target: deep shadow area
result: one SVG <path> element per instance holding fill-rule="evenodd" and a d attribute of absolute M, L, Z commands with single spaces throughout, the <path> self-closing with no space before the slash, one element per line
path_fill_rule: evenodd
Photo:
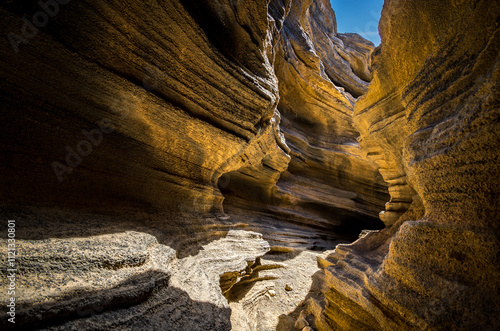
<path fill-rule="evenodd" d="M 243 223 L 248 225 L 248 230 L 255 231 L 263 234 L 263 238 L 273 246 L 281 246 L 320 251 L 334 249 L 338 243 L 350 243 L 357 240 L 362 230 L 377 230 L 383 228 L 383 223 L 379 220 L 358 213 L 336 208 L 329 208 L 323 205 L 312 204 L 308 205 L 299 205 L 289 208 L 271 206 L 263 203 L 251 202 L 232 196 L 226 196 L 224 203 L 224 211 L 235 222 Z"/>
<path fill-rule="evenodd" d="M 145 301 L 158 292 L 162 288 L 168 286 L 170 275 L 161 272 L 153 271 L 148 271 L 144 273 L 135 275 L 114 287 L 108 290 L 90 292 L 86 292 L 75 290 L 64 293 L 57 301 L 44 304 L 24 302 L 17 306 L 16 317 L 16 326 L 25 328 L 36 329 L 61 325 L 67 322 L 85 318 L 100 313 L 105 313 L 113 310 L 128 309 Z M 156 285 L 143 291 L 142 286 L 151 281 Z M 2 327 L 8 326 L 9 324 L 2 315 Z"/>

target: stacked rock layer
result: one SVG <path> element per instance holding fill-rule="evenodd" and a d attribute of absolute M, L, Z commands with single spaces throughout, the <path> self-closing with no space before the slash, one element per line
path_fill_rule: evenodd
<path fill-rule="evenodd" d="M 40 216 L 77 219 L 79 224 L 85 224 L 89 214 L 109 215 L 103 230 L 111 233 L 121 220 L 128 222 L 124 227 L 137 230 L 147 222 L 164 222 L 164 236 L 183 240 L 182 247 L 218 236 L 222 227 L 247 224 L 271 241 L 308 248 L 332 247 L 332 243 L 352 240 L 364 227 L 381 228 L 376 215 L 387 198 L 385 185 L 374 164 L 362 157 L 352 121 L 354 98 L 365 91 L 369 80 L 368 59 L 373 46 L 357 35 L 341 35 L 336 32 L 334 14 L 328 1 L 253 1 L 245 4 L 230 0 L 215 2 L 164 1 L 139 3 L 111 1 L 104 4 L 90 0 L 47 7 L 39 4 L 31 6 L 9 2 L 2 5 L 2 30 L 6 33 L 0 53 L 2 61 L 2 159 L 0 176 L 2 205 L 6 217 L 19 219 L 22 236 L 33 238 L 38 230 L 47 232 L 42 236 L 60 236 L 74 224 L 45 228 Z M 38 22 L 43 15 L 48 17 L 47 22 Z M 222 213 L 225 206 L 230 220 Z"/>
<path fill-rule="evenodd" d="M 391 0 L 385 2 L 380 27 L 382 46 L 373 53 L 373 80 L 366 95 L 357 103 L 354 118 L 355 125 L 361 134 L 361 146 L 370 158 L 379 165 L 381 173 L 389 184 L 391 199 L 381 217 L 388 229 L 372 233 L 350 245 L 339 245 L 335 252 L 322 262 L 324 270 L 315 275 L 315 287 L 322 295 L 311 294 L 309 307 L 303 312 L 318 330 L 469 330 L 473 329 L 496 330 L 500 327 L 499 271 L 499 150 L 499 64 L 500 36 L 498 26 L 500 6 L 488 1 L 425 1 Z"/>
<path fill-rule="evenodd" d="M 281 32 L 276 39 L 274 65 L 279 87 L 279 101 L 276 122 L 281 130 L 279 141 L 285 144 L 279 146 L 289 154 L 289 160 L 280 159 L 270 155 L 259 164 L 244 167 L 237 172 L 229 173 L 221 185 L 225 196 L 224 209 L 226 213 L 251 225 L 252 229 L 263 233 L 265 238 L 272 243 L 319 249 L 332 248 L 331 242 L 345 241 L 356 237 L 363 227 L 377 229 L 384 225 L 378 220 L 379 209 L 387 200 L 387 188 L 374 164 L 366 158 L 357 141 L 359 134 L 353 126 L 353 114 L 356 97 L 366 92 L 370 78 L 369 67 L 373 45 L 356 34 L 338 34 L 336 27 L 336 18 L 328 0 L 308 1 L 293 0 L 287 2 L 271 1 L 269 9 L 273 30 Z M 309 228 L 317 229 L 314 236 L 310 234 Z M 283 228 L 286 232 L 278 232 L 275 228 Z"/>
<path fill-rule="evenodd" d="M 261 258 L 268 251 L 284 251 L 290 262 L 298 251 L 288 246 L 321 250 L 356 237 L 363 227 L 381 228 L 319 260 L 322 270 L 315 274 L 308 300 L 278 323 L 277 329 L 310 328 L 329 330 L 499 329 L 499 150 L 499 3 L 484 0 L 438 1 L 386 0 L 380 25 L 383 46 L 377 48 L 357 35 L 337 33 L 335 15 L 328 0 L 114 1 L 85 0 L 74 2 L 3 2 L 0 6 L 2 39 L 0 43 L 1 152 L 0 191 L 2 217 L 16 221 L 19 321 L 25 328 L 71 329 L 230 329 L 232 325 L 276 325 L 236 321 L 229 308 L 235 308 L 239 316 L 259 316 L 259 307 L 244 308 L 250 297 L 229 305 L 220 286 L 245 295 L 228 279 L 267 273 Z M 271 273 L 288 277 L 293 273 L 292 261 L 285 271 Z M 7 260 L 7 241 L 2 239 L 2 260 Z M 5 289 L 8 274 L 2 269 L 0 284 Z M 10 298 L 3 292 L 0 300 L 4 305 Z M 287 290 L 274 291 L 272 295 L 287 295 Z M 9 325 L 5 314 L 0 325 Z M 247 293 L 261 294 L 258 287 Z"/>

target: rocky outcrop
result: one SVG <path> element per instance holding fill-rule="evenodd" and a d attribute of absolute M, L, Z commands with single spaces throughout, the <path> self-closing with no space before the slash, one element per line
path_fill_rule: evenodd
<path fill-rule="evenodd" d="M 255 330 L 276 330 L 283 331 L 293 329 L 297 321 L 286 315 L 302 304 L 311 286 L 312 281 L 311 276 L 319 270 L 317 259 L 326 257 L 330 251 L 322 252 L 302 251 L 290 248 L 273 246 L 269 253 L 258 259 L 253 272 L 234 286 L 230 294 L 231 320 L 232 330 L 238 331 Z"/>
<path fill-rule="evenodd" d="M 361 134 L 361 146 L 378 165 L 384 178 L 390 185 L 391 200 L 381 218 L 390 227 L 379 232 L 370 233 L 351 245 L 339 245 L 335 252 L 322 262 L 324 270 L 315 275 L 315 288 L 321 291 L 322 295 L 311 293 L 308 308 L 303 311 L 317 330 L 447 330 L 497 330 L 500 326 L 499 276 L 498 261 L 499 155 L 498 126 L 499 110 L 499 44 L 498 21 L 500 10 L 499 4 L 486 1 L 424 1 L 392 0 L 385 3 L 380 26 L 382 45 L 375 51 L 373 59 L 373 80 L 366 95 L 356 105 L 354 121 Z"/>
<path fill-rule="evenodd" d="M 172 248 L 158 243 L 157 239 L 153 236 L 137 232 L 128 232 L 83 238 L 53 239 L 38 241 L 17 240 L 17 252 L 19 256 L 17 263 L 18 272 L 15 282 L 18 289 L 16 327 L 35 329 L 60 330 L 132 329 L 137 330 L 147 328 L 185 330 L 190 328 L 208 330 L 229 330 L 231 326 L 229 305 L 222 295 L 218 283 L 219 275 L 234 270 L 242 270 L 270 249 L 260 234 L 247 231 L 230 231 L 225 238 L 214 241 L 204 246 L 199 255 L 177 259 Z M 7 247 L 2 242 L 1 257 L 4 262 L 7 258 Z M 9 301 L 5 290 L 0 297 L 1 302 Z M 3 268 L 0 275 L 6 280 L 7 271 Z M 8 327 L 9 323 L 2 317 L 2 327 Z"/>

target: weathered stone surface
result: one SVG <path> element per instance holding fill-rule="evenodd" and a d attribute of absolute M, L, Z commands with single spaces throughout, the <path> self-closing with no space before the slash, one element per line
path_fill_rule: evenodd
<path fill-rule="evenodd" d="M 51 239 L 40 241 L 16 240 L 18 254 L 16 282 L 17 291 L 16 312 L 16 327 L 35 329 L 63 330 L 128 329 L 160 329 L 183 330 L 191 328 L 205 330 L 231 330 L 230 310 L 218 284 L 219 275 L 229 271 L 244 269 L 246 265 L 267 252 L 269 247 L 260 234 L 246 231 L 230 231 L 225 238 L 214 241 L 203 247 L 199 254 L 181 259 L 175 258 L 175 250 L 159 243 L 155 237 L 145 233 L 129 232 L 83 238 Z M 7 246 L 2 242 L 0 259 L 6 260 Z M 0 298 L 3 306 L 9 300 L 7 291 L 2 291 Z M 6 270 L 2 268 L 0 285 L 5 289 Z M 10 325 L 3 315 L 0 322 L 3 328 Z"/>
<path fill-rule="evenodd" d="M 84 0 L 61 5 L 45 26 L 35 30 L 25 23 L 42 9 L 34 2 L 2 2 L 0 29 L 7 37 L 0 40 L 1 160 L 0 182 L 1 214 L 4 219 L 15 219 L 19 258 L 19 325 L 32 329 L 162 329 L 186 330 L 272 329 L 408 330 L 417 329 L 499 329 L 498 211 L 499 207 L 498 4 L 490 1 L 433 1 L 387 0 L 381 25 L 383 44 L 371 54 L 373 46 L 355 34 L 338 34 L 334 14 L 327 0 L 109 1 Z M 374 219 L 387 201 L 380 218 L 388 228 L 381 231 L 365 231 L 353 245 L 339 245 L 333 254 L 300 252 L 289 246 L 322 249 L 356 238 L 363 227 L 382 227 Z M 282 255 L 282 261 L 265 254 L 270 246 L 255 232 L 229 230 L 243 228 L 260 232 Z M 23 35 L 26 41 L 12 48 L 10 32 Z M 1 228 L 1 259 L 5 260 L 6 230 Z M 321 270 L 312 279 L 311 289 L 304 303 L 317 257 Z M 5 289 L 7 278 L 2 269 L 0 284 Z M 0 299 L 4 305 L 9 297 L 2 291 Z M 374 78 L 365 96 L 370 78 L 370 65 Z"/>
<path fill-rule="evenodd" d="M 119 328 L 124 325 L 136 329 L 169 325 L 174 328 L 229 329 L 229 310 L 220 292 L 218 280 L 221 273 L 240 271 L 244 266 L 224 262 L 227 246 L 218 246 L 217 259 L 207 257 L 201 245 L 225 235 L 229 229 L 246 225 L 221 215 L 223 197 L 218 188 L 226 180 L 220 176 L 242 169 L 268 167 L 271 171 L 263 174 L 266 189 L 272 188 L 290 162 L 289 149 L 280 130 L 280 115 L 277 109 L 279 91 L 273 63 L 282 27 L 277 14 L 269 15 L 267 1 L 237 2 L 233 1 L 101 2 L 89 0 L 60 5 L 57 14 L 26 43 L 19 44 L 13 49 L 6 38 L 1 40 L 0 59 L 2 111 L 1 134 L 2 169 L 0 173 L 2 216 L 16 220 L 18 245 L 30 248 L 21 264 L 25 268 L 19 300 L 24 305 L 19 317 L 27 327 Z M 7 1 L 0 6 L 2 16 L 1 31 L 23 34 L 23 15 L 30 18 L 40 10 L 39 6 Z M 171 246 L 182 260 L 168 264 L 174 250 L 156 254 L 150 249 Z M 73 279 L 61 293 L 50 281 L 51 276 L 65 280 Z M 144 241 L 139 245 L 125 244 L 123 253 L 112 244 L 116 240 L 127 240 Z M 166 262 L 158 270 L 148 263 L 149 259 Z M 302 227 L 303 239 L 313 235 L 315 229 Z M 112 277 L 116 282 L 99 284 L 99 277 Z M 50 244 L 64 249 L 64 255 L 50 251 Z M 243 238 L 236 238 L 240 249 L 249 249 Z M 200 286 L 207 292 L 191 293 L 193 286 Z M 248 186 L 255 191 L 261 188 L 258 180 Z M 79 312 L 97 315 L 79 320 Z M 41 270 L 45 276 L 28 286 Z M 76 292 L 85 294 L 81 300 L 71 298 Z M 277 226 L 273 233 L 287 231 L 285 226 Z M 104 266 L 128 266 L 115 271 Z M 215 271 L 207 277 L 205 269 Z M 198 254 L 187 258 L 186 253 Z"/>
<path fill-rule="evenodd" d="M 361 134 L 361 146 L 380 167 L 383 177 L 390 185 L 391 202 L 386 205 L 387 210 L 381 217 L 390 228 L 368 234 L 351 245 L 341 245 L 321 264 L 325 270 L 316 274 L 314 287 L 323 294 L 315 297 L 312 291 L 306 311 L 314 316 L 314 327 L 319 330 L 450 330 L 497 330 L 500 326 L 500 315 L 498 254 L 499 250 L 499 150 L 499 61 L 500 42 L 498 30 L 499 4 L 486 1 L 424 1 L 392 0 L 385 3 L 380 26 L 382 46 L 375 50 L 373 61 L 373 80 L 366 95 L 357 103 L 354 120 Z"/>
<path fill-rule="evenodd" d="M 319 270 L 317 262 L 318 257 L 325 258 L 329 252 L 315 252 L 290 249 L 283 250 L 282 247 L 271 247 L 271 252 L 258 259 L 252 273 L 246 278 L 242 278 L 233 289 L 229 299 L 232 312 L 231 316 L 232 330 L 241 331 L 253 330 L 257 331 L 272 330 L 291 330 L 290 325 L 286 325 L 286 320 L 282 320 L 285 316 L 296 309 L 307 294 L 311 286 L 311 275 Z M 295 320 L 291 320 L 291 324 L 294 324 Z M 292 291 L 286 290 L 293 287 Z"/>
<path fill-rule="evenodd" d="M 360 157 L 351 118 L 353 97 L 343 89 L 357 96 L 365 90 L 368 78 L 368 59 L 372 46 L 357 35 L 337 35 L 334 14 L 327 1 L 252 1 L 245 4 L 229 0 L 215 3 L 210 1 L 126 2 L 99 2 L 88 0 L 59 5 L 57 14 L 26 43 L 12 46 L 8 38 L 1 39 L 0 57 L 3 82 L 0 88 L 3 107 L 0 131 L 2 136 L 1 201 L 13 216 L 24 222 L 18 210 L 30 206 L 64 208 L 80 213 L 93 212 L 126 216 L 131 222 L 135 213 L 179 213 L 189 218 L 188 230 L 198 234 L 207 213 L 220 214 L 224 197 L 218 189 L 226 182 L 248 201 L 231 203 L 231 194 L 226 194 L 228 211 L 234 205 L 252 204 L 252 209 L 282 220 L 293 219 L 303 233 L 300 237 L 286 236 L 282 240 L 311 248 L 328 246 L 328 241 L 347 241 L 366 225 L 361 221 L 374 216 L 385 199 L 385 188 L 374 166 Z M 31 19 L 41 8 L 6 1 L 0 8 L 3 19 L 0 28 L 7 33 L 22 35 L 23 15 Z M 241 219 L 233 216 L 233 223 L 248 223 L 255 231 L 263 228 L 254 215 L 244 212 Z M 263 229 L 266 238 L 279 237 L 280 229 L 297 226 L 275 224 L 277 229 Z M 318 105 L 308 108 L 303 100 L 318 98 Z M 329 233 L 336 229 L 348 233 L 337 238 Z M 178 216 L 169 216 L 169 223 L 177 223 Z M 283 121 L 277 108 L 280 97 L 280 109 L 286 117 Z M 217 235 L 208 229 L 206 238 Z M 272 208 L 258 207 L 258 201 Z M 290 140 L 292 155 L 285 139 Z M 307 89 L 299 94 L 300 85 Z M 278 79 L 282 81 L 280 93 Z"/>
<path fill-rule="evenodd" d="M 279 84 L 279 100 L 280 126 L 286 146 L 281 148 L 290 154 L 289 164 L 282 158 L 265 158 L 262 163 L 228 174 L 229 182 L 223 187 L 225 212 L 234 218 L 249 224 L 253 230 L 262 232 L 267 240 L 278 245 L 286 243 L 299 247 L 326 249 L 334 242 L 351 241 L 365 227 L 380 228 L 377 218 L 381 207 L 387 200 L 387 189 L 375 165 L 365 158 L 356 139 L 359 135 L 353 126 L 352 114 L 354 109 L 355 98 L 365 92 L 370 78 L 368 68 L 373 45 L 356 34 L 338 34 L 336 30 L 336 19 L 329 2 L 325 0 L 305 1 L 271 1 L 270 14 L 281 33 L 276 45 L 276 55 L 274 65 Z M 311 234 L 310 227 L 315 229 Z"/>
<path fill-rule="evenodd" d="M 274 112 L 278 98 L 277 81 L 266 54 L 267 13 L 265 1 L 256 1 L 248 6 L 241 5 L 237 11 L 228 2 L 202 2 L 195 10 L 187 1 L 147 2 L 98 2 L 90 0 L 61 6 L 58 14 L 26 44 L 20 44 L 16 54 L 6 38 L 1 40 L 2 84 L 2 170 L 1 174 L 2 200 L 5 204 L 53 206 L 110 211 L 139 209 L 202 212 L 220 208 L 222 197 L 216 187 L 218 176 L 245 163 L 239 158 L 253 139 L 271 132 L 265 129 Z M 60 183 L 53 169 L 53 162 L 59 162 L 58 167 L 67 166 L 67 147 L 78 153 L 79 142 L 89 139 L 81 131 L 99 129 L 101 119 L 108 119 L 114 130 L 103 135 L 88 153 L 82 144 L 85 156 L 70 158 L 71 173 L 62 172 Z M 21 34 L 22 14 L 32 15 L 38 9 L 7 2 L 2 5 L 2 31 Z M 220 17 L 207 16 L 207 10 Z"/>

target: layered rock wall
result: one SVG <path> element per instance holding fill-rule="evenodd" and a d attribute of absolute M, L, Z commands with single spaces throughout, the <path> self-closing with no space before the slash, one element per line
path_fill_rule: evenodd
<path fill-rule="evenodd" d="M 227 222 L 216 217 L 222 210 L 223 197 L 216 185 L 221 174 L 242 168 L 246 163 L 259 162 L 276 148 L 276 127 L 270 124 L 278 102 L 278 85 L 270 60 L 271 52 L 266 1 L 233 7 L 230 1 L 193 4 L 187 1 L 109 2 L 83 1 L 60 5 L 43 25 L 32 21 L 44 13 L 39 4 L 23 4 L 7 1 L 0 8 L 2 16 L 1 31 L 7 38 L 1 38 L 1 147 L 2 159 L 0 176 L 2 209 L 6 218 L 18 220 L 18 235 L 27 239 L 108 233 L 121 229 L 152 232 L 174 248 L 199 247 L 199 243 L 222 235 L 237 222 Z M 99 228 L 92 228 L 98 218 Z"/>
<path fill-rule="evenodd" d="M 231 170 L 230 160 L 243 153 L 249 142 L 262 134 L 260 130 L 273 115 L 278 98 L 277 82 L 266 54 L 267 11 L 264 1 L 235 9 L 227 3 L 206 3 L 207 9 L 223 17 L 211 17 L 214 24 L 207 26 L 198 13 L 187 4 L 176 1 L 134 3 L 85 1 L 61 6 L 56 16 L 28 42 L 12 47 L 7 38 L 2 38 L 2 74 L 5 79 L 2 88 L 2 141 L 4 160 L 2 175 L 2 200 L 7 203 L 49 205 L 110 210 L 121 208 L 153 208 L 163 210 L 175 210 L 197 197 L 203 196 L 203 202 L 193 206 L 193 213 L 206 211 L 220 204 L 221 197 L 216 187 L 217 178 L 221 172 Z M 24 14 L 29 19 L 41 9 L 35 6 L 31 8 L 8 2 L 2 6 L 2 31 L 22 35 Z M 81 132 L 97 129 L 102 119 L 107 119 L 113 130 L 92 146 L 80 141 L 90 140 Z M 214 39 L 214 35 L 230 44 Z"/>
<path fill-rule="evenodd" d="M 244 227 L 261 232 L 274 244 L 320 249 L 353 239 L 365 225 L 381 226 L 373 220 L 385 199 L 385 187 L 374 164 L 362 158 L 351 117 L 355 98 L 364 92 L 370 78 L 367 69 L 371 45 L 357 36 L 337 34 L 334 14 L 327 1 L 144 1 L 89 1 L 51 2 L 50 8 L 40 3 L 5 1 L 0 5 L 2 38 L 0 42 L 1 153 L 0 192 L 2 218 L 15 220 L 20 261 L 18 304 L 19 323 L 28 328 L 85 328 L 156 327 L 162 323 L 173 328 L 194 328 L 198 319 L 200 328 L 229 329 L 229 310 L 218 284 L 220 274 L 239 272 L 268 249 L 264 241 L 252 232 L 238 235 L 228 230 Z M 5 270 L 1 274 L 2 289 L 7 280 Z M 283 275 L 294 273 L 292 262 Z M 230 261 L 219 258 L 229 253 Z M 291 306 L 279 305 L 284 312 Z M 10 299 L 3 293 L 2 303 Z M 3 253 L 8 243 L 2 240 Z M 306 261 L 315 261 L 312 253 Z"/>
<path fill-rule="evenodd" d="M 230 223 L 256 223 L 257 217 L 246 217 L 250 209 L 299 224 L 300 246 L 311 247 L 323 240 L 313 234 L 319 228 L 325 237 L 337 226 L 345 227 L 350 239 L 365 226 L 379 227 L 374 217 L 385 199 L 385 188 L 374 165 L 361 158 L 351 117 L 354 98 L 366 89 L 368 78 L 367 61 L 372 46 L 356 36 L 336 34 L 335 17 L 327 1 L 255 1 L 245 4 L 229 0 L 222 2 L 169 1 L 136 3 L 86 1 L 59 6 L 43 25 L 36 27 L 42 7 L 5 2 L 2 6 L 2 29 L 8 38 L 2 39 L 2 102 L 5 106 L 2 115 L 2 202 L 10 218 L 32 219 L 44 211 L 37 209 L 28 217 L 18 211 L 33 208 L 66 209 L 72 219 L 76 214 L 99 213 L 118 215 L 140 223 L 147 217 L 167 219 L 168 232 L 190 229 L 196 233 L 208 223 L 203 217 L 222 215 L 224 197 L 230 210 L 232 195 L 239 199 L 233 204 L 249 206 L 243 213 L 234 212 Z M 181 229 L 175 224 L 180 216 L 190 218 L 189 225 Z M 303 99 L 317 100 L 317 104 L 304 104 Z M 261 230 L 265 226 L 257 224 L 253 230 Z M 293 235 L 282 240 L 291 243 Z M 225 224 L 225 220 L 218 218 L 216 223 Z M 322 189 L 314 193 L 315 184 Z"/>
<path fill-rule="evenodd" d="M 329 247 L 328 242 L 348 241 L 356 237 L 364 227 L 375 229 L 382 225 L 378 220 L 379 209 L 387 200 L 387 189 L 374 164 L 367 160 L 359 147 L 357 140 L 359 134 L 353 126 L 352 114 L 357 97 L 366 91 L 370 77 L 368 68 L 373 44 L 354 34 L 339 34 L 336 29 L 336 17 L 328 1 L 294 1 L 285 2 L 271 1 L 270 6 L 270 19 L 281 32 L 276 41 L 274 65 L 279 84 L 279 99 L 277 120 L 285 146 L 279 146 L 290 155 L 288 160 L 270 155 L 262 163 L 228 174 L 227 183 L 223 182 L 224 210 L 234 218 L 244 220 L 256 231 L 263 232 L 266 239 L 276 243 L 292 243 L 296 246 L 319 249 Z M 316 235 L 310 235 L 308 228 L 314 228 Z M 281 227 L 285 232 L 275 230 Z"/>
<path fill-rule="evenodd" d="M 354 121 L 361 134 L 361 146 L 380 167 L 385 180 L 390 184 L 391 199 L 382 218 L 389 228 L 366 236 L 351 245 L 339 245 L 334 253 L 322 262 L 324 270 L 316 275 L 316 288 L 320 288 L 323 294 L 318 296 L 311 295 L 309 308 L 305 310 L 318 330 L 396 330 L 469 330 L 474 329 L 495 330 L 500 327 L 499 272 L 498 266 L 499 152 L 499 57 L 500 43 L 498 25 L 500 10 L 498 4 L 487 1 L 420 1 L 392 0 L 385 2 L 380 28 L 383 45 L 375 51 L 373 59 L 373 80 L 366 95 L 356 105 Z"/>
<path fill-rule="evenodd" d="M 49 16 L 38 3 L 5 1 L 0 6 L 3 38 L 0 42 L 1 154 L 0 190 L 2 218 L 15 220 L 19 256 L 18 316 L 24 327 L 57 329 L 128 328 L 216 329 L 274 327 L 289 330 L 309 325 L 320 330 L 499 329 L 498 211 L 499 107 L 499 4 L 491 1 L 437 1 L 387 0 L 380 25 L 383 46 L 376 48 L 355 34 L 338 34 L 334 15 L 327 0 L 107 1 L 84 0 L 52 6 Z M 260 259 L 271 247 L 257 232 L 228 230 L 244 227 L 261 233 L 273 245 L 320 249 L 357 237 L 363 226 L 382 227 L 375 219 L 388 201 L 380 217 L 388 228 L 370 233 L 351 245 L 340 245 L 328 256 L 273 246 L 274 256 Z M 283 315 L 299 302 L 310 271 L 304 271 L 318 255 L 322 270 L 314 276 L 309 299 L 288 316 L 272 321 L 259 309 L 266 306 Z M 240 298 L 229 305 L 222 295 L 221 285 L 231 298 Z M 6 261 L 7 241 L 2 238 L 2 259 Z M 0 275 L 2 289 L 7 283 L 5 268 Z M 0 302 L 9 302 L 3 291 Z M 251 318 L 267 318 L 257 324 Z M 0 323 L 8 326 L 5 314 Z"/>

